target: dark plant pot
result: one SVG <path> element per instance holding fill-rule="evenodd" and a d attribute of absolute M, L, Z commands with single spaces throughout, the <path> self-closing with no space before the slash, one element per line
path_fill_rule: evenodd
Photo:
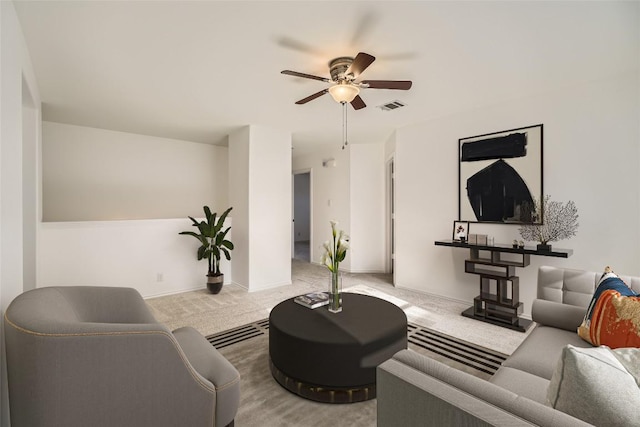
<path fill-rule="evenodd" d="M 538 251 L 551 252 L 552 248 L 550 244 L 539 244 L 538 243 L 537 248 Z"/>
<path fill-rule="evenodd" d="M 224 280 L 224 274 L 214 275 L 209 275 L 208 273 L 207 278 L 207 288 L 210 292 L 214 294 L 218 294 L 221 290 L 223 286 Z"/>

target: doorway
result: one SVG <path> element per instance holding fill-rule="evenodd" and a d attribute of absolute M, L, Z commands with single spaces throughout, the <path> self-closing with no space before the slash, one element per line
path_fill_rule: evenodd
<path fill-rule="evenodd" d="M 311 189 L 311 170 L 294 172 L 293 187 L 293 205 L 294 209 L 293 216 L 293 231 L 292 235 L 293 241 L 293 258 L 307 262 L 311 262 L 312 258 L 311 215 Z"/>
<path fill-rule="evenodd" d="M 394 157 L 392 157 L 387 161 L 386 168 L 386 212 L 387 224 L 386 228 L 387 240 L 386 268 L 387 272 L 392 274 L 392 282 L 395 286 L 395 190 Z"/>

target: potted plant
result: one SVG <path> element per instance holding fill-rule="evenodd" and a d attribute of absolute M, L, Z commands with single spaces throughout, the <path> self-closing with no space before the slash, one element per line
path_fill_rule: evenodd
<path fill-rule="evenodd" d="M 208 290 L 215 294 L 219 293 L 224 282 L 224 276 L 220 271 L 220 261 L 223 254 L 227 260 L 231 259 L 230 251 L 234 249 L 233 243 L 225 238 L 231 227 L 222 230 L 226 218 L 233 207 L 228 208 L 216 221 L 217 214 L 212 212 L 208 206 L 204 206 L 205 220 L 200 222 L 192 217 L 188 217 L 198 229 L 198 233 L 190 231 L 179 232 L 182 235 L 189 235 L 195 237 L 201 244 L 197 252 L 197 260 L 208 259 L 207 286 Z"/>
<path fill-rule="evenodd" d="M 519 230 L 521 236 L 524 240 L 531 241 L 538 241 L 537 250 L 551 252 L 551 246 L 548 242 L 566 239 L 575 236 L 579 225 L 577 221 L 578 217 L 577 208 L 572 200 L 565 203 L 550 200 L 550 196 L 546 195 L 541 200 L 535 199 L 531 211 L 531 215 L 532 221 L 536 222 L 541 220 L 541 223 L 525 224 Z"/>

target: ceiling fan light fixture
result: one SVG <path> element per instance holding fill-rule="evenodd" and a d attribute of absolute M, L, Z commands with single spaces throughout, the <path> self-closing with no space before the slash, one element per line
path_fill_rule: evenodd
<path fill-rule="evenodd" d="M 332 86 L 328 89 L 330 94 L 335 101 L 341 103 L 350 103 L 359 94 L 360 90 L 357 86 L 347 83 L 340 83 Z"/>

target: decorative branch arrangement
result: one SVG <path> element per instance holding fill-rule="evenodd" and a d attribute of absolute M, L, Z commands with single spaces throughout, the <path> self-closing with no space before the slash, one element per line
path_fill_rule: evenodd
<path fill-rule="evenodd" d="M 526 224 L 521 226 L 519 230 L 521 236 L 524 240 L 531 241 L 538 241 L 542 245 L 546 245 L 552 241 L 563 240 L 575 236 L 579 225 L 577 207 L 573 201 L 569 201 L 565 203 L 550 200 L 550 196 L 546 195 L 542 200 L 534 199 L 531 215 L 532 222 L 536 222 L 542 219 L 543 224 Z"/>

